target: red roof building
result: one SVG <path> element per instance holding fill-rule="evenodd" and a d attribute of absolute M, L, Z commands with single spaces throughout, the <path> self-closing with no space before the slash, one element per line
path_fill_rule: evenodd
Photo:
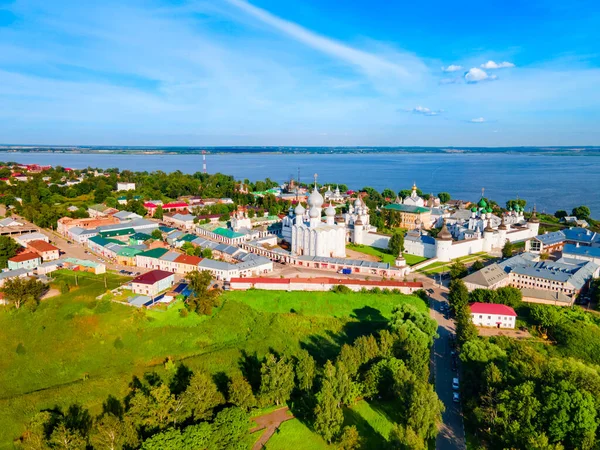
<path fill-rule="evenodd" d="M 27 248 L 34 252 L 42 257 L 43 261 L 47 261 L 59 259 L 60 255 L 59 249 L 53 245 L 47 242 L 40 240 L 35 240 L 27 242 Z"/>
<path fill-rule="evenodd" d="M 305 278 L 278 278 L 255 277 L 251 278 L 231 278 L 230 283 L 231 289 L 238 289 L 243 290 L 251 288 L 270 290 L 322 291 L 330 291 L 332 287 L 340 285 L 346 286 L 355 291 L 358 291 L 364 288 L 368 290 L 375 288 L 392 290 L 397 288 L 401 293 L 409 294 L 415 291 L 423 288 L 423 284 L 419 282 L 377 281 L 371 281 L 355 279 L 341 279 L 325 277 Z"/>
<path fill-rule="evenodd" d="M 183 202 L 173 202 L 171 203 L 163 204 L 162 209 L 165 211 L 188 211 L 188 209 L 189 205 L 187 203 Z"/>
<path fill-rule="evenodd" d="M 505 328 L 515 328 L 517 315 L 513 308 L 502 304 L 478 303 L 472 303 L 470 307 L 473 325 L 484 327 Z"/>
<path fill-rule="evenodd" d="M 198 265 L 202 260 L 202 258 L 193 255 L 181 254 L 174 261 L 177 265 L 177 273 L 184 274 L 198 270 Z"/>
<path fill-rule="evenodd" d="M 174 275 L 173 273 L 161 270 L 153 270 L 138 276 L 131 281 L 132 289 L 134 293 L 153 297 L 163 291 L 172 287 L 174 283 Z"/>

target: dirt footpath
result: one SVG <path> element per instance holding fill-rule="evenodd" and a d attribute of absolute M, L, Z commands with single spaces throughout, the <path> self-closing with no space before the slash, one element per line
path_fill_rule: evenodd
<path fill-rule="evenodd" d="M 253 445 L 252 450 L 258 450 L 262 449 L 270 438 L 275 432 L 282 422 L 295 418 L 290 412 L 287 406 L 264 415 L 251 419 L 258 425 L 249 431 L 252 433 L 263 429 L 265 430 L 257 442 Z"/>

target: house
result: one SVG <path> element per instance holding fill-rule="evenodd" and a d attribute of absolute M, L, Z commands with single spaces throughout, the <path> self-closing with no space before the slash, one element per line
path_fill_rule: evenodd
<path fill-rule="evenodd" d="M 188 203 L 182 202 L 170 202 L 172 203 L 167 203 L 162 206 L 163 211 L 168 212 L 181 212 L 186 213 L 189 211 L 189 207 Z"/>
<path fill-rule="evenodd" d="M 20 269 L 8 270 L 0 272 L 0 289 L 8 279 L 19 278 L 24 278 L 32 275 L 33 273 L 31 269 L 19 268 Z"/>
<path fill-rule="evenodd" d="M 119 196 L 117 199 L 118 204 L 123 205 L 127 204 L 128 200 L 126 196 Z"/>
<path fill-rule="evenodd" d="M 156 203 L 152 202 L 144 202 L 144 204 L 143 205 L 147 212 L 147 215 L 151 216 L 155 216 L 154 215 L 158 206 Z"/>
<path fill-rule="evenodd" d="M 182 254 L 177 252 L 168 251 L 160 257 L 158 258 L 159 262 L 159 268 L 164 271 L 172 273 L 177 273 L 177 263 L 174 261 Z"/>
<path fill-rule="evenodd" d="M 132 245 L 139 245 L 153 238 L 152 237 L 152 236 L 148 234 L 139 232 L 140 233 L 136 233 L 129 237 L 129 244 Z"/>
<path fill-rule="evenodd" d="M 109 207 L 103 204 L 96 204 L 88 207 L 87 211 L 91 219 L 92 218 L 99 218 L 111 216 L 119 211 L 115 208 Z"/>
<path fill-rule="evenodd" d="M 399 227 L 411 230 L 418 228 L 421 226 L 425 229 L 429 229 L 431 226 L 431 209 L 421 206 L 392 203 L 384 206 L 384 209 L 397 213 L 399 216 Z"/>
<path fill-rule="evenodd" d="M 526 251 L 543 254 L 549 254 L 561 251 L 565 243 L 566 235 L 561 231 L 555 231 L 536 236 L 526 241 Z"/>
<path fill-rule="evenodd" d="M 152 269 L 159 269 L 160 265 L 159 258 L 165 254 L 169 250 L 162 248 L 152 248 L 154 249 L 147 250 L 141 253 L 136 255 L 136 266 L 141 268 Z"/>
<path fill-rule="evenodd" d="M 163 216 L 163 220 L 166 224 L 185 229 L 190 231 L 194 226 L 194 222 L 195 216 L 190 214 L 184 214 L 177 213 L 173 214 L 166 214 Z"/>
<path fill-rule="evenodd" d="M 21 235 L 14 238 L 17 243 L 26 248 L 28 243 L 35 240 L 45 241 L 43 242 L 49 242 L 49 238 L 45 235 L 39 232 L 32 232 L 30 233 L 21 234 Z"/>
<path fill-rule="evenodd" d="M 61 234 L 67 237 L 72 238 L 72 237 L 68 235 L 70 229 L 74 227 L 78 227 L 84 229 L 94 229 L 101 226 L 114 224 L 118 224 L 119 220 L 111 216 L 106 217 L 96 218 L 89 218 L 75 219 L 68 217 L 63 217 L 57 220 L 57 231 Z"/>
<path fill-rule="evenodd" d="M 161 270 L 153 270 L 138 276 L 131 281 L 132 291 L 137 294 L 153 297 L 162 291 L 163 291 L 172 287 L 174 283 L 174 274 Z"/>
<path fill-rule="evenodd" d="M 201 215 L 197 217 L 197 218 L 200 223 L 210 223 L 215 224 L 219 222 L 222 215 L 218 214 L 208 214 L 206 215 Z"/>
<path fill-rule="evenodd" d="M 561 231 L 565 234 L 565 242 L 572 244 L 578 244 L 581 246 L 585 246 L 600 247 L 600 234 L 584 228 L 578 227 L 567 228 Z"/>
<path fill-rule="evenodd" d="M 135 183 L 129 182 L 117 182 L 117 191 L 126 191 L 135 190 L 136 186 Z"/>
<path fill-rule="evenodd" d="M 41 259 L 39 255 L 35 253 L 31 252 L 23 252 L 13 257 L 8 259 L 8 266 L 9 270 L 23 269 L 27 269 L 32 270 L 38 267 L 41 263 Z"/>
<path fill-rule="evenodd" d="M 463 281 L 468 289 L 470 291 L 481 288 L 486 289 L 496 289 L 500 287 L 504 287 L 509 285 L 509 276 L 501 267 L 496 264 L 492 264 L 463 278 Z"/>
<path fill-rule="evenodd" d="M 128 266 L 136 266 L 136 256 L 144 251 L 144 250 L 131 246 L 126 246 L 128 247 L 123 247 L 118 251 L 116 256 L 117 260 L 117 264 Z"/>
<path fill-rule="evenodd" d="M 7 217 L 7 218 L 0 220 L 0 227 L 1 227 L 22 226 L 23 224 L 22 223 L 17 221 L 10 217 Z"/>
<path fill-rule="evenodd" d="M 121 222 L 129 220 L 137 219 L 141 219 L 143 217 L 135 213 L 127 211 L 120 211 L 112 215 L 121 221 Z"/>
<path fill-rule="evenodd" d="M 600 265 L 600 247 L 581 246 L 578 244 L 565 244 L 563 249 L 562 256 L 568 258 L 575 260 L 590 261 L 596 264 Z"/>
<path fill-rule="evenodd" d="M 513 308 L 506 305 L 485 303 L 472 303 L 470 306 L 471 315 L 473 324 L 477 326 L 484 327 L 505 328 L 514 329 L 515 327 L 517 315 Z"/>
<path fill-rule="evenodd" d="M 558 306 L 572 306 L 576 298 L 566 295 L 561 292 L 529 288 L 521 289 L 523 302 Z"/>
<path fill-rule="evenodd" d="M 180 254 L 175 260 L 177 267 L 177 273 L 184 274 L 198 270 L 198 264 L 203 260 L 200 257 L 186 254 Z"/>
<path fill-rule="evenodd" d="M 60 256 L 60 252 L 58 248 L 51 244 L 45 241 L 39 240 L 35 240 L 27 242 L 27 248 L 41 257 L 44 262 L 48 261 L 57 260 Z"/>

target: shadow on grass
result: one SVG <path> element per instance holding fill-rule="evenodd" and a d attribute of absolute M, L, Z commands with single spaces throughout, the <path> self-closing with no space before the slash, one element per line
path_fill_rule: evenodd
<path fill-rule="evenodd" d="M 241 357 L 239 361 L 239 367 L 243 375 L 251 386 L 254 394 L 258 394 L 260 388 L 261 378 L 261 371 L 262 361 L 258 357 L 256 351 L 251 354 L 242 349 L 241 353 Z"/>
<path fill-rule="evenodd" d="M 351 409 L 345 408 L 344 411 L 344 426 L 350 426 L 354 425 L 362 439 L 361 442 L 361 449 L 384 449 L 389 448 L 389 444 L 386 438 L 378 432 L 357 412 Z"/>

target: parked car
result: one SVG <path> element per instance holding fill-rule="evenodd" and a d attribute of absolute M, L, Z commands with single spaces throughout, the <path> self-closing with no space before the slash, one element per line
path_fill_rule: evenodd
<path fill-rule="evenodd" d="M 454 392 L 453 395 L 453 402 L 455 403 L 459 403 L 460 401 L 460 396 L 458 392 Z"/>
<path fill-rule="evenodd" d="M 455 377 L 452 381 L 452 389 L 456 391 L 460 390 L 459 389 L 459 378 Z"/>

